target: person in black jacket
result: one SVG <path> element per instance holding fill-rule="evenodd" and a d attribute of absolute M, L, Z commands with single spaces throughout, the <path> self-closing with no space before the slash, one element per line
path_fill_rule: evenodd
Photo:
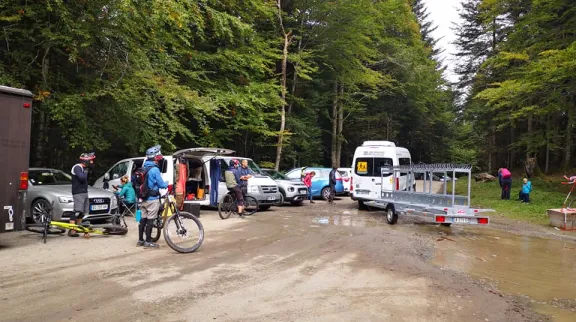
<path fill-rule="evenodd" d="M 95 154 L 93 153 L 83 153 L 80 157 L 80 163 L 73 166 L 71 171 L 72 175 L 72 191 L 74 206 L 74 212 L 70 218 L 70 224 L 80 224 L 84 215 L 89 213 L 88 181 L 89 171 L 93 168 L 94 164 Z M 79 237 L 75 230 L 69 230 L 68 236 L 73 237 Z"/>
<path fill-rule="evenodd" d="M 330 194 L 328 200 L 329 203 L 333 203 L 336 189 L 335 187 L 336 183 L 336 177 L 337 167 L 334 165 L 329 175 L 329 182 Z"/>

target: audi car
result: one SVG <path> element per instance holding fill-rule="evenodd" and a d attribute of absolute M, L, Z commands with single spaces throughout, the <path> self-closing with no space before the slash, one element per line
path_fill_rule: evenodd
<path fill-rule="evenodd" d="M 38 222 L 40 213 L 53 203 L 52 221 L 69 221 L 70 217 L 74 212 L 73 205 L 72 186 L 72 180 L 71 175 L 60 170 L 48 168 L 29 168 L 29 187 L 27 195 L 27 220 L 30 222 Z M 97 221 L 110 219 L 113 213 L 116 213 L 118 208 L 117 200 L 113 193 L 99 188 L 88 186 L 89 205 L 89 214 L 85 214 L 83 221 Z"/>

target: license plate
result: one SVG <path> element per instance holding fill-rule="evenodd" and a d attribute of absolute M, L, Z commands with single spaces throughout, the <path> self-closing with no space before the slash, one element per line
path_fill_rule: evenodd
<path fill-rule="evenodd" d="M 369 194 L 369 191 L 361 190 L 357 190 L 356 193 L 359 194 Z"/>
<path fill-rule="evenodd" d="M 454 222 L 457 223 L 469 223 L 470 221 L 470 219 L 468 218 L 454 218 Z"/>
<path fill-rule="evenodd" d="M 307 193 L 307 190 L 306 189 L 303 189 L 299 190 L 299 193 Z"/>
<path fill-rule="evenodd" d="M 267 197 L 268 202 L 269 201 L 273 201 L 276 200 L 276 197 Z"/>
<path fill-rule="evenodd" d="M 100 210 L 106 210 L 108 209 L 108 205 L 104 204 L 105 205 L 93 205 L 91 206 L 91 210 L 95 211 Z"/>
<path fill-rule="evenodd" d="M 14 230 L 14 223 L 6 223 L 5 226 L 5 230 Z"/>

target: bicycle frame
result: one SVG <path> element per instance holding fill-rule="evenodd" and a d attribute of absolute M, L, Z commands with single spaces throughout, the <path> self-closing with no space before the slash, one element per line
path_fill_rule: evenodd
<path fill-rule="evenodd" d="M 90 226 L 85 226 L 74 224 L 66 223 L 55 221 L 50 221 L 50 226 L 60 227 L 61 228 L 70 230 L 74 230 L 80 233 L 92 233 L 102 235 L 104 234 L 104 231 L 100 230 L 97 228 L 93 228 Z"/>

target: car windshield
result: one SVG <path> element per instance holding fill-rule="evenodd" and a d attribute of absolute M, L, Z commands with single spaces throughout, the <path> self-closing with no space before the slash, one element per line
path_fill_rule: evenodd
<path fill-rule="evenodd" d="M 249 159 L 242 159 L 248 161 L 248 168 L 250 168 L 253 172 L 257 174 L 261 174 L 262 172 L 262 171 L 259 167 L 253 160 Z"/>
<path fill-rule="evenodd" d="M 272 179 L 277 180 L 288 180 L 290 179 L 283 174 L 275 170 L 265 170 L 264 173 L 269 175 Z"/>
<path fill-rule="evenodd" d="M 72 180 L 71 176 L 59 170 L 45 169 L 47 170 L 33 170 L 29 171 L 29 181 L 34 185 L 68 185 L 72 184 Z"/>

